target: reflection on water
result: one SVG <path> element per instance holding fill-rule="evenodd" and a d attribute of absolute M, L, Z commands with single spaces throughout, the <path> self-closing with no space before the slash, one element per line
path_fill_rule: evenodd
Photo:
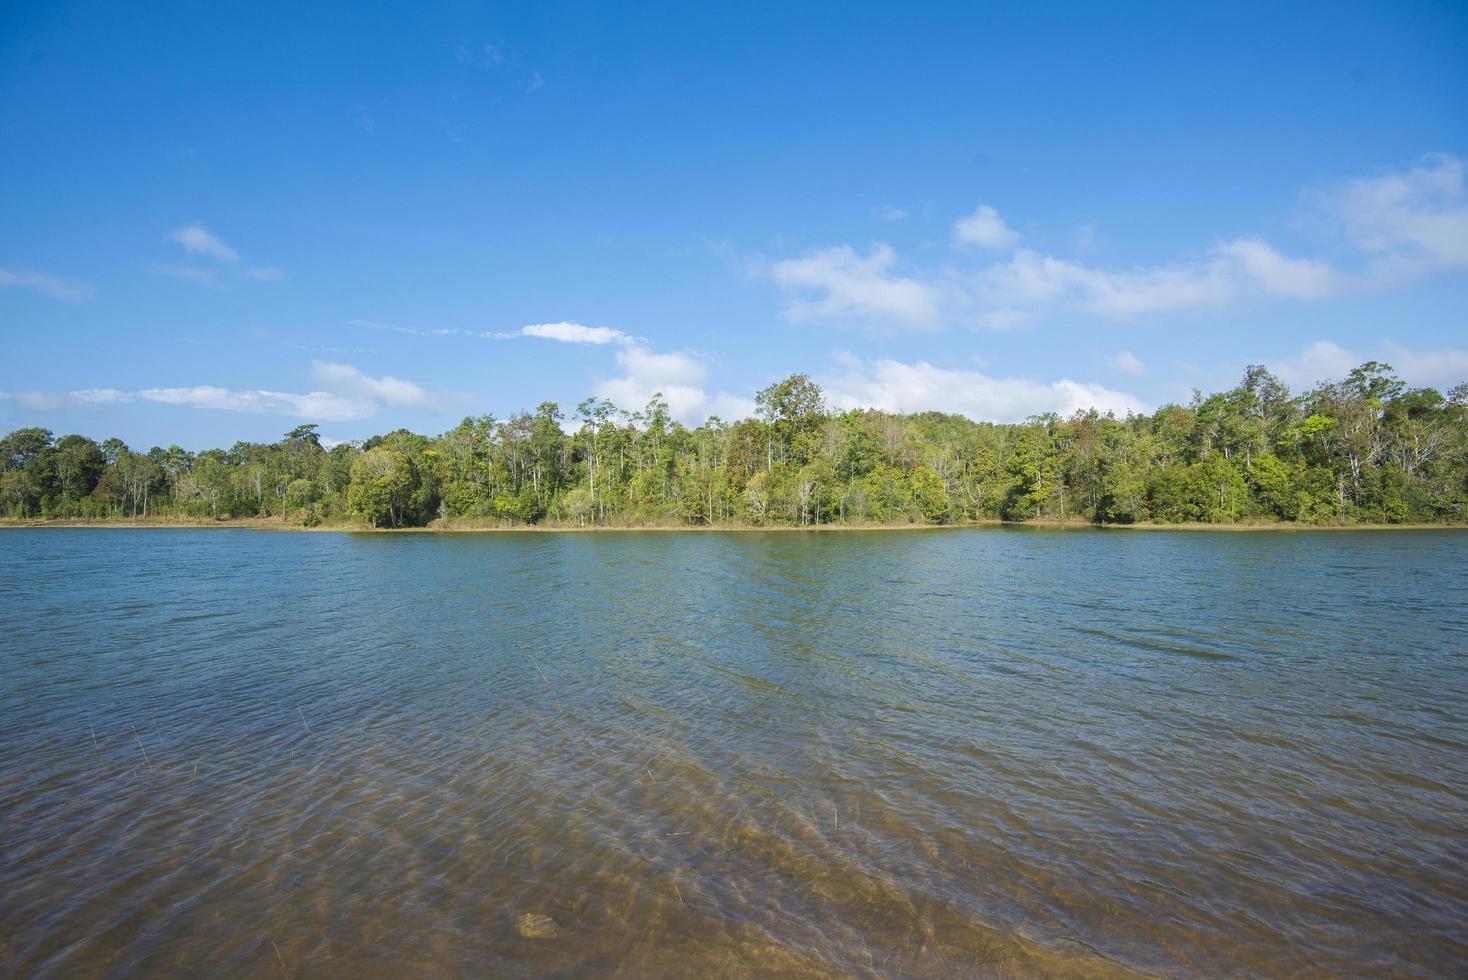
<path fill-rule="evenodd" d="M 462 976 L 466 974 L 790 976 L 1452 974 L 1468 969 L 1468 534 L 1273 534 L 984 531 L 825 534 L 367 535 L 51 530 L 0 533 L 0 971 L 18 975 Z"/>

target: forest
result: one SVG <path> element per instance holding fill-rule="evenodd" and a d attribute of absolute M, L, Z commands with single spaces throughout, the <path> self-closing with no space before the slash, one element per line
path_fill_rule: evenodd
<path fill-rule="evenodd" d="M 829 411 L 819 385 L 799 373 L 759 391 L 755 418 L 687 427 L 672 419 L 661 396 L 630 413 L 598 398 L 584 401 L 569 416 L 552 401 L 506 418 L 470 417 L 436 437 L 400 429 L 359 442 L 326 445 L 313 424 L 299 424 L 275 443 L 238 442 L 228 449 L 131 448 L 121 441 L 23 427 L 0 439 L 0 516 L 12 521 L 273 521 L 288 526 L 431 527 L 862 526 L 1045 520 L 1102 524 L 1293 523 L 1316 525 L 1460 523 L 1468 519 L 1468 383 L 1447 392 L 1406 386 L 1387 364 L 1372 362 L 1297 395 L 1261 366 L 1250 366 L 1237 387 L 1144 415 L 1041 415 L 1016 424 L 992 424 L 934 412 L 904 415 L 872 410 Z"/>

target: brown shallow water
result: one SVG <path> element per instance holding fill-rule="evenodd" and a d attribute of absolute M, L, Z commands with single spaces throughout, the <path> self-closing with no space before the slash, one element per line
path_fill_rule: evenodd
<path fill-rule="evenodd" d="M 7 531 L 0 545 L 0 970 L 12 975 L 447 976 L 482 975 L 763 976 L 1462 975 L 1468 966 L 1468 534 L 1148 534 L 1000 529 L 928 534 L 391 536 L 80 530 Z"/>

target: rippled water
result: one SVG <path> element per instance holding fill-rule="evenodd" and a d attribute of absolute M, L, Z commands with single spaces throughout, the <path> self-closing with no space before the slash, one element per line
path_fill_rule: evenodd
<path fill-rule="evenodd" d="M 436 976 L 591 973 L 621 975 L 1461 975 L 1468 967 L 1468 538 L 1467 533 L 1164 533 L 1004 530 L 868 533 L 365 535 L 217 531 L 51 530 L 0 533 L 0 971 L 20 975 Z"/>

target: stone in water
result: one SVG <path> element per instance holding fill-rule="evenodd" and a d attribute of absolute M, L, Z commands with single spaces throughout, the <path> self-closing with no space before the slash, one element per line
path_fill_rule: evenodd
<path fill-rule="evenodd" d="M 520 935 L 526 938 L 539 939 L 554 938 L 558 932 L 558 927 L 554 920 L 546 915 L 535 913 L 521 913 L 516 920 L 516 926 Z"/>

